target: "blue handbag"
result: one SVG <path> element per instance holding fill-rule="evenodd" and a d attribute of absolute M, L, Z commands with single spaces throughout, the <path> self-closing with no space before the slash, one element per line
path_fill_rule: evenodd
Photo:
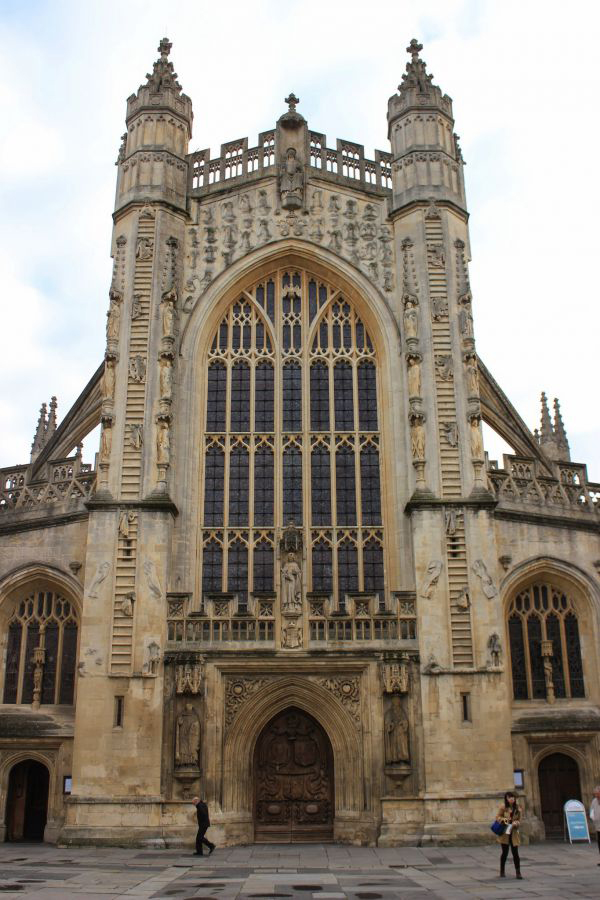
<path fill-rule="evenodd" d="M 503 835 L 507 827 L 504 823 L 500 822 L 494 821 L 491 826 L 491 830 L 498 836 Z"/>

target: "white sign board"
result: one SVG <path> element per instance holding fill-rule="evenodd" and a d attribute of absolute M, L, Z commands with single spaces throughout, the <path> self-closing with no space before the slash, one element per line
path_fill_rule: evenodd
<path fill-rule="evenodd" d="M 583 803 L 577 800 L 569 800 L 564 805 L 565 826 L 568 833 L 570 844 L 574 841 L 585 841 L 590 842 L 586 811 Z"/>

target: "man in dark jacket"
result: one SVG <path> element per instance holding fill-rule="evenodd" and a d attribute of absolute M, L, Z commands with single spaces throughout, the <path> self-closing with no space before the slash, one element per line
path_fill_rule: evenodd
<path fill-rule="evenodd" d="M 215 844 L 209 841 L 205 838 L 205 834 L 210 824 L 208 808 L 206 802 L 195 796 L 192 802 L 195 804 L 198 824 L 198 830 L 196 838 L 196 850 L 194 855 L 203 855 L 202 844 L 206 845 L 209 850 L 208 856 L 215 850 Z"/>

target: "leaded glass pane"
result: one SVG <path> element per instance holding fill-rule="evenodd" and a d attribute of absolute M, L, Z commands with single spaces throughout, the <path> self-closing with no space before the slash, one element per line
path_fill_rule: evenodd
<path fill-rule="evenodd" d="M 248 432 L 250 428 L 250 372 L 249 367 L 246 363 L 238 362 L 233 367 L 231 373 L 231 398 L 230 429 L 233 432 Z"/>
<path fill-rule="evenodd" d="M 345 362 L 340 362 L 335 365 L 334 370 L 334 391 L 335 425 L 337 431 L 350 431 L 354 430 L 354 412 L 353 395 L 352 368 L 350 364 Z"/>
<path fill-rule="evenodd" d="M 207 428 L 208 433 L 225 432 L 227 375 L 225 364 L 218 362 L 210 364 L 208 372 L 207 395 Z"/>
<path fill-rule="evenodd" d="M 230 458 L 229 503 L 229 524 L 236 526 L 248 524 L 249 476 L 249 455 L 247 449 L 242 447 L 236 447 L 231 451 Z"/>
<path fill-rule="evenodd" d="M 337 525 L 352 525 L 356 523 L 356 492 L 354 451 L 349 446 L 341 446 L 336 453 L 336 497 Z"/>
<path fill-rule="evenodd" d="M 330 455 L 328 449 L 323 446 L 318 446 L 313 449 L 311 456 L 311 491 L 312 525 L 326 525 L 331 524 L 331 484 Z"/>
<path fill-rule="evenodd" d="M 73 622 L 67 622 L 64 627 L 63 632 L 63 641 L 59 698 L 59 704 L 72 704 L 74 699 L 75 676 L 78 630 L 77 624 Z"/>
<path fill-rule="evenodd" d="M 378 427 L 377 395 L 376 380 L 376 371 L 373 363 L 368 361 L 360 364 L 358 368 L 359 426 L 362 431 L 377 431 Z"/>
<path fill-rule="evenodd" d="M 202 588 L 203 594 L 209 592 L 220 592 L 223 590 L 222 577 L 222 564 L 223 554 L 222 547 L 215 541 L 211 541 L 203 547 L 202 568 Z"/>
<path fill-rule="evenodd" d="M 30 622 L 27 627 L 24 670 L 22 697 L 21 703 L 31 703 L 33 699 L 33 676 L 34 664 L 33 660 L 34 650 L 39 644 L 39 624 L 36 622 Z"/>
<path fill-rule="evenodd" d="M 564 620 L 567 656 L 571 693 L 571 697 L 584 697 L 585 695 L 582 663 L 578 624 L 576 616 L 572 613 L 568 613 Z"/>
<path fill-rule="evenodd" d="M 254 456 L 254 525 L 272 525 L 274 509 L 274 461 L 272 449 L 263 446 L 256 450 Z"/>
<path fill-rule="evenodd" d="M 207 449 L 205 460 L 205 482 L 204 505 L 204 525 L 223 525 L 224 503 L 224 453 L 221 447 L 212 446 Z"/>
<path fill-rule="evenodd" d="M 383 548 L 377 540 L 371 539 L 364 544 L 363 553 L 364 590 L 370 592 L 377 593 L 383 596 L 384 586 Z"/>
<path fill-rule="evenodd" d="M 520 616 L 514 615 L 509 618 L 509 636 L 511 656 L 511 662 L 514 700 L 528 699 L 528 694 L 527 679 L 525 657 L 525 648 L 523 636 L 523 628 Z"/>
<path fill-rule="evenodd" d="M 274 585 L 274 551 L 272 546 L 266 542 L 262 541 L 254 547 L 253 572 L 253 590 L 256 592 L 272 592 Z"/>
<path fill-rule="evenodd" d="M 55 700 L 55 695 L 58 655 L 59 631 L 57 622 L 49 622 L 46 627 L 45 632 L 45 657 L 43 673 L 41 700 L 41 704 L 54 704 Z"/>
<path fill-rule="evenodd" d="M 286 432 L 297 432 L 302 430 L 302 381 L 301 383 L 302 372 L 299 363 L 287 363 L 283 369 L 283 430 Z"/>
<path fill-rule="evenodd" d="M 541 623 L 539 617 L 535 615 L 530 615 L 527 621 L 528 639 L 529 654 L 531 670 L 533 699 L 545 698 L 546 694 L 545 680 L 541 650 L 541 642 L 542 638 Z"/>
<path fill-rule="evenodd" d="M 320 539 L 312 548 L 312 591 L 330 595 L 333 591 L 333 557 L 331 545 Z"/>
<path fill-rule="evenodd" d="M 361 489 L 362 523 L 366 525 L 381 525 L 381 498 L 380 489 L 379 456 L 377 448 L 370 446 L 362 450 L 360 456 Z"/>
<path fill-rule="evenodd" d="M 247 547 L 243 542 L 238 540 L 228 547 L 228 559 L 227 590 L 233 593 L 237 593 L 239 599 L 242 603 L 247 599 L 248 583 L 248 551 Z"/>
<path fill-rule="evenodd" d="M 558 618 L 555 614 L 551 614 L 546 617 L 546 625 L 547 639 L 552 641 L 553 652 L 552 663 L 552 674 L 555 696 L 563 699 L 566 695 L 562 655 L 562 646 L 560 630 L 560 623 Z"/>
<path fill-rule="evenodd" d="M 18 680 L 20 656 L 22 631 L 22 625 L 18 622 L 11 622 L 9 626 L 5 673 L 3 703 L 16 703 L 17 699 Z"/>
<path fill-rule="evenodd" d="M 272 365 L 266 362 L 262 362 L 257 365 L 255 375 L 255 431 L 259 433 L 270 432 L 274 431 L 274 373 Z"/>
<path fill-rule="evenodd" d="M 293 447 L 285 450 L 283 457 L 283 521 L 285 525 L 291 523 L 302 524 L 303 518 L 302 466 L 302 454 L 298 448 Z"/>
<path fill-rule="evenodd" d="M 351 541 L 346 541 L 339 545 L 337 553 L 338 563 L 338 595 L 340 604 L 343 605 L 345 601 L 345 594 L 358 591 L 358 559 L 356 546 Z"/>
<path fill-rule="evenodd" d="M 310 396 L 311 426 L 312 430 L 319 432 L 328 431 L 330 426 L 329 413 L 329 374 L 327 364 L 320 362 L 312 364 L 310 371 Z"/>

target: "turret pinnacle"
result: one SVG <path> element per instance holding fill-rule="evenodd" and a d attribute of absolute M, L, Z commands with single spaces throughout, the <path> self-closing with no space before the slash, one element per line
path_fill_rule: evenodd
<path fill-rule="evenodd" d="M 56 416 L 57 404 L 57 400 L 56 396 L 52 396 L 50 402 L 48 420 L 46 430 L 46 441 L 48 441 L 53 435 L 56 430 L 57 424 Z"/>
<path fill-rule="evenodd" d="M 47 416 L 47 407 L 46 403 L 42 403 L 35 434 L 31 449 L 31 462 L 34 462 L 37 457 L 44 447 L 46 440 Z"/>
<path fill-rule="evenodd" d="M 421 93 L 428 93 L 430 89 L 433 75 L 427 73 L 425 61 L 420 59 L 419 54 L 423 47 L 417 40 L 413 38 L 406 50 L 411 56 L 411 61 L 406 64 L 406 73 L 402 75 L 402 80 L 398 88 L 401 95 L 410 88 L 415 88 Z"/>
<path fill-rule="evenodd" d="M 555 397 L 554 402 L 554 429 L 555 441 L 559 454 L 560 460 L 570 460 L 570 450 L 566 432 L 563 422 L 560 410 L 559 400 Z"/>
<path fill-rule="evenodd" d="M 540 444 L 543 445 L 548 442 L 553 443 L 553 429 L 545 392 L 541 392 L 541 419 L 540 440 Z"/>
<path fill-rule="evenodd" d="M 153 65 L 153 72 L 146 75 L 147 83 L 150 87 L 153 93 L 158 93 L 166 89 L 172 90 L 176 93 L 181 93 L 181 86 L 177 80 L 177 73 L 175 73 L 173 63 L 168 58 L 173 44 L 166 37 L 161 40 L 157 49 L 160 53 L 160 57 Z"/>

